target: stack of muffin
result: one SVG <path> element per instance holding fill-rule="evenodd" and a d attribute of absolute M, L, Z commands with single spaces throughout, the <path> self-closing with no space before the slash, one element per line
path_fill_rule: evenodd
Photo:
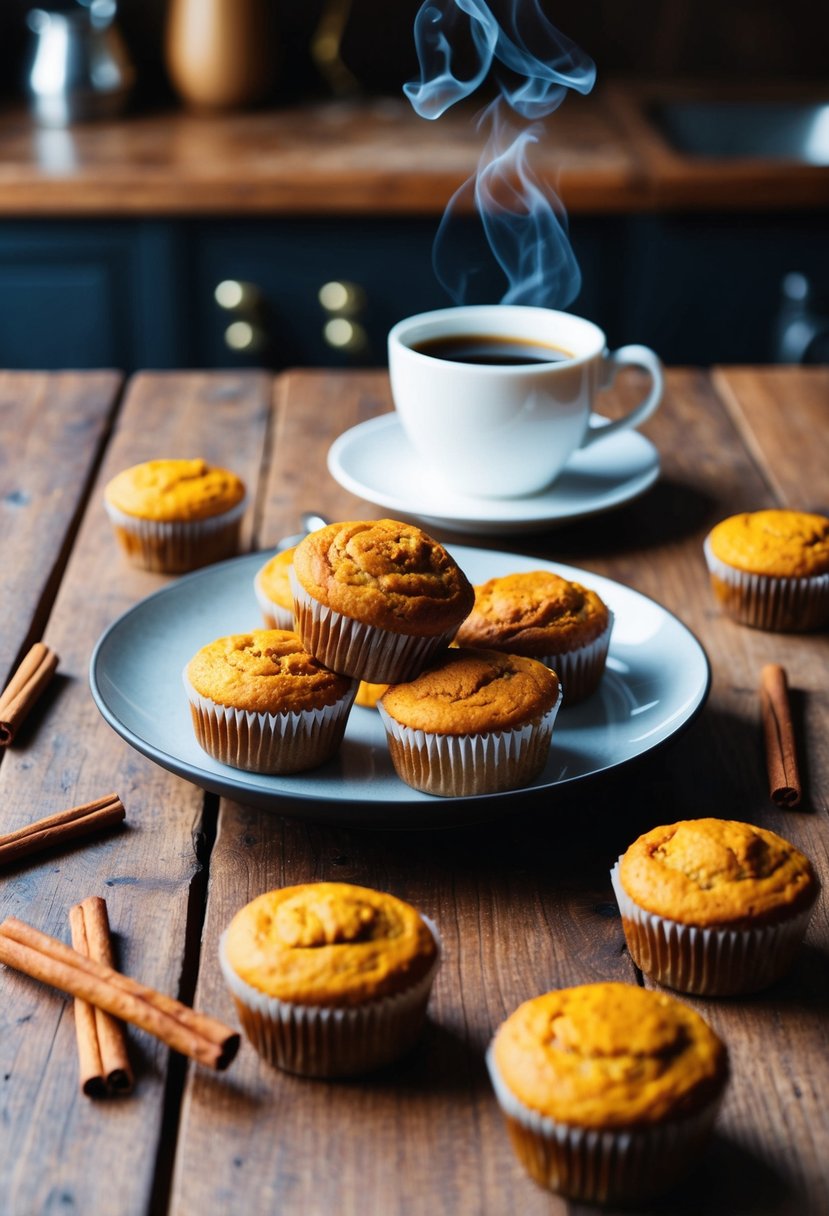
<path fill-rule="evenodd" d="M 201 650 L 186 667 L 185 682 L 198 741 L 207 752 L 224 763 L 262 773 L 297 772 L 323 763 L 338 750 L 353 703 L 376 706 L 383 720 L 391 761 L 402 780 L 414 788 L 437 796 L 477 796 L 529 785 L 545 766 L 559 704 L 579 702 L 596 690 L 605 667 L 613 616 L 595 593 L 546 571 L 510 575 L 474 588 L 447 549 L 417 527 L 394 520 L 334 522 L 309 535 L 294 549 L 271 558 L 257 573 L 254 587 L 267 629 L 220 639 Z"/>

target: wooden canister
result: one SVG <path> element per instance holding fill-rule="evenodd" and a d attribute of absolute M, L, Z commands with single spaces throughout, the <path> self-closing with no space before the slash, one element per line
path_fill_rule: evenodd
<path fill-rule="evenodd" d="M 264 97 L 273 83 L 275 56 L 274 30 L 269 11 L 271 0 L 169 0 L 165 37 L 165 58 L 170 80 L 185 104 L 196 108 L 213 109 L 232 109 L 255 103 Z"/>

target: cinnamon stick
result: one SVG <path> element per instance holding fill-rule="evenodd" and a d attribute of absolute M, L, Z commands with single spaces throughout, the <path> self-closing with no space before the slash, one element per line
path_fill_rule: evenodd
<path fill-rule="evenodd" d="M 220 1070 L 226 1068 L 237 1054 L 240 1035 L 216 1019 L 198 1012 L 94 959 L 87 957 L 61 942 L 14 918 L 7 918 L 0 926 L 0 962 L 95 1006 L 150 1033 L 175 1050 L 209 1067 Z"/>
<path fill-rule="evenodd" d="M 770 798 L 776 805 L 789 808 L 797 805 L 801 797 L 801 784 L 797 760 L 795 734 L 791 714 L 787 676 L 784 668 L 778 664 L 768 664 L 763 667 L 761 673 L 760 700 Z"/>
<path fill-rule="evenodd" d="M 96 1024 L 96 1009 L 82 998 L 76 998 L 74 1004 L 75 1023 L 81 1091 L 89 1097 L 102 1097 L 106 1095 L 107 1088 Z M 84 954 L 89 953 L 83 914 L 80 906 L 70 907 L 69 918 L 73 948 Z"/>
<path fill-rule="evenodd" d="M 97 832 L 123 821 L 127 812 L 117 794 L 111 793 L 91 802 L 79 805 L 53 814 L 0 837 L 0 866 L 23 859 L 29 855 L 60 844 L 65 841 Z"/>
<path fill-rule="evenodd" d="M 98 1009 L 80 998 L 75 999 L 75 1017 L 82 1091 L 91 1096 L 100 1096 L 106 1093 L 129 1092 L 133 1084 L 133 1074 L 127 1053 L 126 1041 L 122 1023 L 104 1010 Z M 90 897 L 69 909 L 69 918 L 73 947 L 77 951 L 99 961 L 112 968 L 114 959 L 106 902 L 100 897 Z"/>
<path fill-rule="evenodd" d="M 13 742 L 17 730 L 51 679 L 59 661 L 58 655 L 41 641 L 32 646 L 0 695 L 0 746 L 8 746 Z"/>

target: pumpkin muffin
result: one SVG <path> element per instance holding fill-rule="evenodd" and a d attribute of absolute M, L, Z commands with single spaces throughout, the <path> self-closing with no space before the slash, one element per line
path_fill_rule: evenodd
<path fill-rule="evenodd" d="M 420 1034 L 439 957 L 438 931 L 415 908 L 390 894 L 346 883 L 320 882 L 282 888 L 259 896 L 236 913 L 220 943 L 220 963 L 246 1033 L 260 1055 L 274 1065 L 296 1074 L 326 1077 L 352 1075 L 380 1067 L 408 1051 Z"/>
<path fill-rule="evenodd" d="M 297 631 L 310 651 L 329 668 L 371 683 L 390 683 L 413 678 L 452 638 L 472 606 L 474 595 L 471 584 L 444 547 L 413 525 L 383 519 L 334 523 L 306 536 L 296 548 L 291 573 Z"/>
<path fill-rule="evenodd" d="M 714 527 L 704 542 L 704 552 L 714 595 L 727 616 L 743 624 L 772 631 L 809 631 L 824 627 L 829 621 L 829 518 L 822 515 L 791 510 L 773 509 L 739 514 L 725 519 Z"/>
<path fill-rule="evenodd" d="M 516 1155 L 537 1183 L 576 1201 L 620 1204 L 638 1202 L 668 1189 L 687 1168 L 709 1134 L 728 1078 L 727 1048 L 696 1012 L 669 995 L 622 983 L 596 983 L 549 992 L 523 1003 L 499 1028 L 486 1056 L 490 1074 Z"/>
<path fill-rule="evenodd" d="M 229 470 L 209 466 L 203 459 L 157 459 L 138 464 L 121 472 L 108 483 L 104 492 L 105 507 L 120 545 L 130 562 L 144 569 L 168 573 L 181 573 L 234 555 L 238 549 L 240 528 L 246 505 L 246 491 L 242 481 Z"/>
<path fill-rule="evenodd" d="M 555 673 L 537 660 L 490 650 L 456 648 L 446 651 L 443 657 L 412 681 L 391 686 L 376 704 L 384 725 L 391 759 L 398 776 L 413 788 L 444 797 L 477 796 L 528 785 L 540 774 L 547 760 L 555 720 L 561 701 L 561 686 Z"/>
<path fill-rule="evenodd" d="M 575 704 L 593 693 L 598 686 L 605 668 L 613 621 L 612 614 L 596 592 L 548 571 L 539 570 L 494 578 L 475 588 L 475 602 L 471 613 L 461 624 L 456 639 L 459 646 L 484 647 L 537 659 L 553 669 L 561 680 L 564 707 Z"/>
<path fill-rule="evenodd" d="M 290 548 L 273 555 L 257 572 L 254 579 L 254 591 L 266 628 L 293 629 L 294 620 L 293 601 L 289 572 L 293 558 L 294 549 Z"/>
<path fill-rule="evenodd" d="M 282 630 L 263 630 L 220 638 L 201 649 L 185 667 L 184 680 L 196 736 L 201 747 L 216 760 L 236 768 L 262 773 L 293 773 L 316 767 L 330 758 L 340 746 L 356 690 L 356 682 L 331 672 L 306 652 L 295 632 Z"/>
<path fill-rule="evenodd" d="M 776 981 L 789 968 L 804 936 L 820 887 L 808 857 L 772 831 L 737 821 L 703 818 L 656 827 L 638 838 L 619 859 L 611 876 L 621 913 L 628 948 L 634 962 L 656 981 L 677 990 L 707 996 L 721 996 L 756 991 Z"/>

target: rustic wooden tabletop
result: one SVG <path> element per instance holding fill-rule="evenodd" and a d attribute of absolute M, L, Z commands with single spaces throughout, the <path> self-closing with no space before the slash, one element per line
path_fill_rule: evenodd
<path fill-rule="evenodd" d="M 135 752 L 102 718 L 91 697 L 87 672 L 95 640 L 121 613 L 171 580 L 129 567 L 118 554 L 102 505 L 102 486 L 117 470 L 156 455 L 199 455 L 234 468 L 254 492 L 243 535 L 245 549 L 268 551 L 311 508 L 333 518 L 376 517 L 384 512 L 344 492 L 326 472 L 325 454 L 336 434 L 391 407 L 385 373 L 188 373 L 139 375 L 126 384 L 112 373 L 0 374 L 0 688 L 32 642 L 42 637 L 61 656 L 58 674 L 0 761 L 0 831 L 7 832 L 49 813 L 117 790 L 127 810 L 124 827 L 5 868 L 0 877 L 0 916 L 13 915 L 68 941 L 67 908 L 90 894 L 106 897 L 122 970 L 236 1026 L 217 963 L 217 937 L 235 911 L 258 892 L 288 883 L 337 878 L 386 889 L 410 901 L 439 924 L 445 948 L 422 1041 L 410 1058 L 374 1077 L 342 1083 L 310 1082 L 268 1069 L 245 1042 L 232 1066 L 220 1075 L 188 1062 L 141 1031 L 128 1030 L 137 1083 L 131 1095 L 97 1101 L 79 1093 L 71 1000 L 15 972 L 2 970 L 0 1211 L 8 1216 L 245 1213 L 491 1216 L 580 1211 L 534 1186 L 513 1158 L 482 1059 L 494 1027 L 524 999 L 554 987 L 604 978 L 642 983 L 627 954 L 607 874 L 612 861 L 637 834 L 655 824 L 707 815 L 748 820 L 777 830 L 809 854 L 827 884 L 829 830 L 829 635 L 773 635 L 724 620 L 709 593 L 700 542 L 713 522 L 737 510 L 787 504 L 829 513 L 829 467 L 826 438 L 829 369 L 672 370 L 665 403 L 645 429 L 662 454 L 662 478 L 642 498 L 610 513 L 539 534 L 488 541 L 439 533 L 440 538 L 543 556 L 611 577 L 654 598 L 697 634 L 710 657 L 713 685 L 704 711 L 664 748 L 589 783 L 503 801 L 496 819 L 443 831 L 368 831 L 315 822 L 307 807 L 285 800 L 264 812 L 204 792 Z M 729 1045 L 733 1074 L 712 1142 L 688 1181 L 648 1212 L 805 1216 L 829 1211 L 829 918 L 824 894 L 793 972 L 770 990 L 748 999 L 691 1000 Z M 796 810 L 779 810 L 769 801 L 759 725 L 758 673 L 770 660 L 786 665 L 791 687 L 806 793 Z"/>

